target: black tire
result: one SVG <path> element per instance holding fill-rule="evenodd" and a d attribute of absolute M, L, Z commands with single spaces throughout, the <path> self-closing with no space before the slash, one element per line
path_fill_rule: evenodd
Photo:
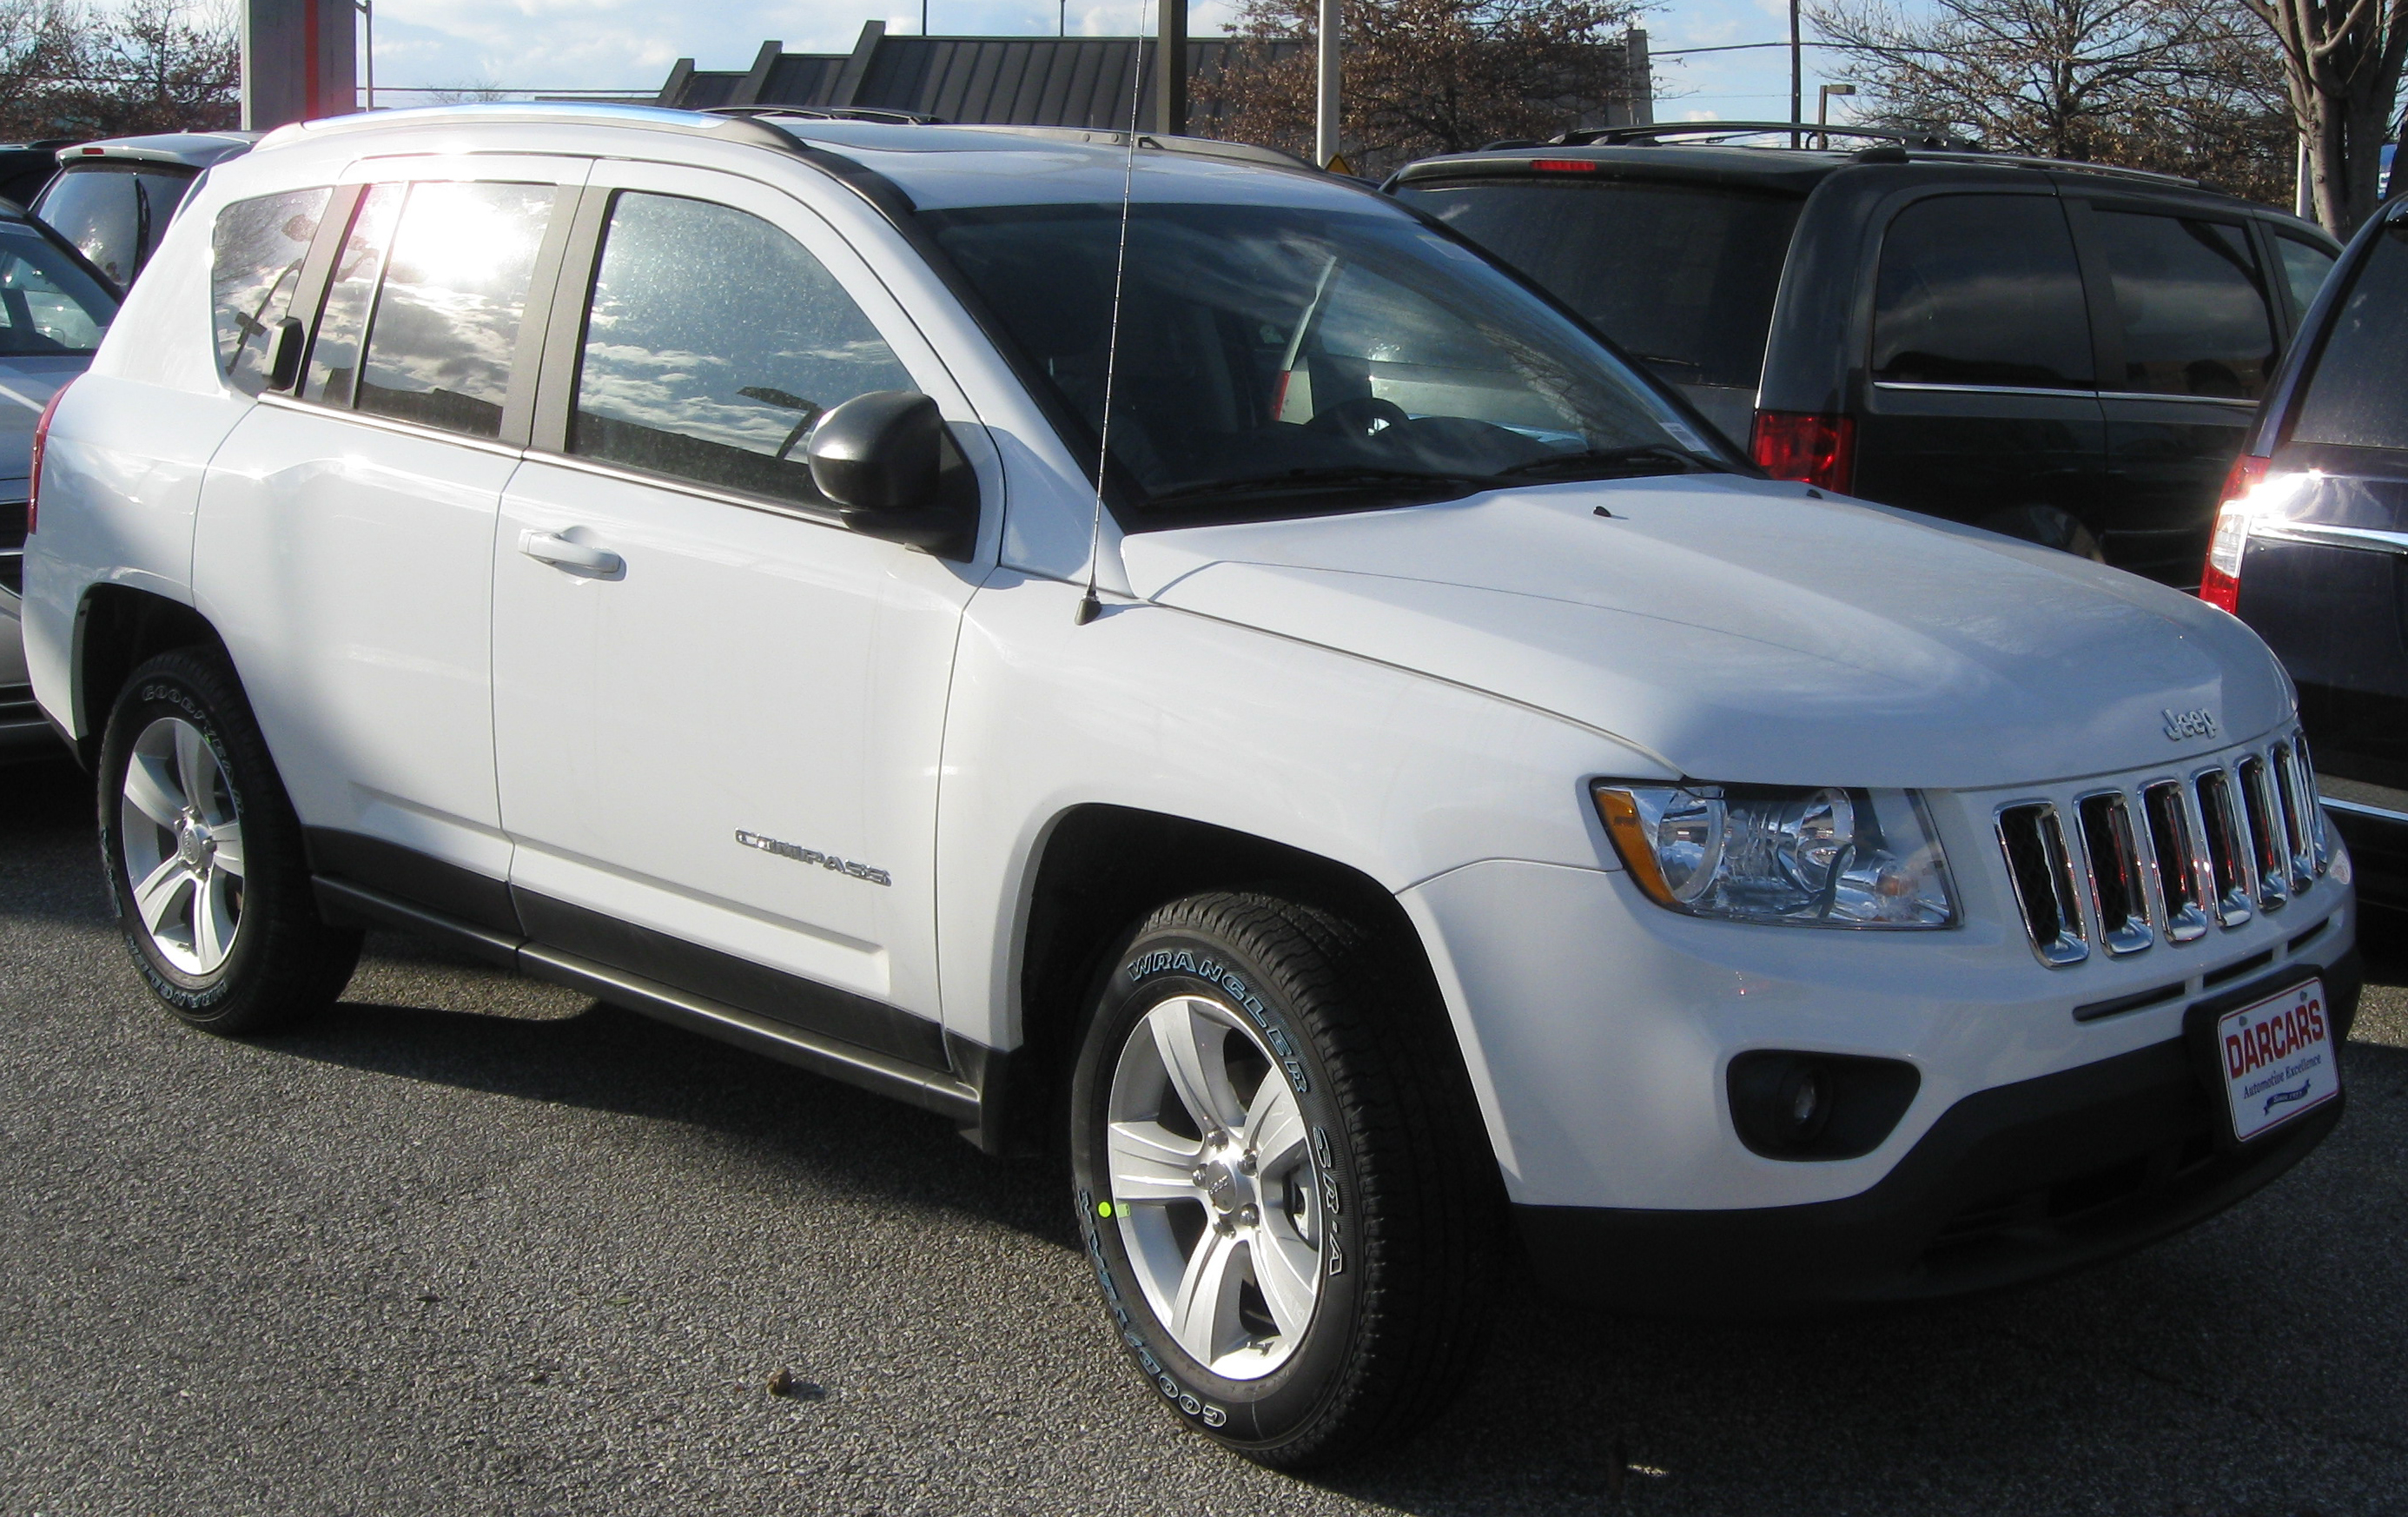
<path fill-rule="evenodd" d="M 1255 1461 L 1280 1468 L 1331 1463 L 1403 1437 L 1445 1409 L 1473 1372 L 1484 1351 L 1498 1272 L 1502 1197 L 1498 1170 L 1442 1009 L 1422 970 L 1357 925 L 1321 909 L 1264 894 L 1211 893 L 1156 909 L 1112 960 L 1081 1039 L 1071 1090 L 1070 1137 L 1074 1195 L 1083 1243 L 1124 1351 L 1156 1395 L 1190 1425 Z M 1182 1346 L 1148 1299 L 1130 1245 L 1148 1237 L 1126 1200 L 1114 1209 L 1108 1131 L 1115 1077 L 1133 1038 L 1151 1038 L 1150 1013 L 1194 997 L 1247 1019 L 1225 1038 L 1240 1057 L 1274 1058 L 1250 1094 L 1229 1080 L 1247 1109 L 1285 1075 L 1312 1154 L 1286 1183 L 1320 1186 L 1314 1212 L 1321 1253 L 1317 1299 L 1300 1334 L 1268 1325 L 1287 1355 L 1259 1378 L 1220 1375 Z M 1229 1199 L 1214 1190 L 1192 1202 L 1197 1242 Z M 1267 1215 L 1276 1209 L 1268 1167 L 1252 1183 Z M 1155 1202 L 1170 1229 L 1187 1200 Z M 1224 1209 L 1223 1222 L 1254 1219 Z M 1243 1174 L 1256 1178 L 1250 1148 Z"/>
<path fill-rule="evenodd" d="M 328 925 L 317 912 L 298 822 L 230 663 L 213 648 L 194 647 L 158 655 L 137 668 L 119 694 L 105 732 L 98 772 L 99 832 L 104 870 L 131 955 L 154 995 L 186 1023 L 213 1032 L 236 1035 L 268 1032 L 322 1009 L 337 999 L 355 968 L 363 934 Z M 125 796 L 137 744 L 185 730 L 196 729 L 217 768 L 202 789 L 211 797 L 199 810 L 229 811 L 237 823 L 241 866 L 222 887 L 234 930 L 212 942 L 222 962 L 195 968 L 208 954 L 189 952 L 181 965 L 171 954 L 192 948 L 145 925 L 133 872 L 138 858 L 164 852 L 185 834 L 153 823 Z M 180 910 L 199 933 L 189 894 Z"/>

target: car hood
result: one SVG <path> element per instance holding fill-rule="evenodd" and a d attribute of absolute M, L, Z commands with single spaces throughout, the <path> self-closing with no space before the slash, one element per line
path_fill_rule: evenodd
<path fill-rule="evenodd" d="M 1133 534 L 1122 545 L 1133 592 L 1155 602 L 1426 674 L 1562 716 L 1612 736 L 1692 779 L 1744 782 L 1977 788 L 2029 783 L 2167 763 L 2268 730 L 2290 717 L 2294 697 L 2272 656 L 2243 624 L 2180 592 L 2037 546 L 1892 508 L 1810 494 L 1800 486 L 1717 476 L 1552 485 L 1421 507 Z M 2168 714 L 2206 709 L 2218 737 L 2170 741 Z"/>
<path fill-rule="evenodd" d="M 85 358 L 0 359 L 0 490 L 22 483 L 28 474 L 32 435 L 42 409 L 60 387 L 83 371 L 89 363 Z"/>

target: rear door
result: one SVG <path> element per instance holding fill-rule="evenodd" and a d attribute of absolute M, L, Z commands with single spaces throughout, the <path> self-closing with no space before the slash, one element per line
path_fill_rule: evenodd
<path fill-rule="evenodd" d="M 2079 551 L 2089 551 L 2103 451 L 2102 413 L 2094 389 L 2092 347 L 2074 245 L 2057 195 L 2041 188 L 2026 192 L 1945 193 L 1916 198 L 1896 212 L 1884 232 L 1873 291 L 1869 385 L 1858 427 L 1855 494 L 1938 515 Z"/>
<path fill-rule="evenodd" d="M 308 835 L 315 867 L 487 924 L 508 926 L 508 863 L 494 768 L 490 629 L 492 546 L 502 488 L 519 463 L 532 402 L 534 345 L 567 222 L 554 208 L 574 199 L 586 160 L 498 155 L 390 160 L 361 169 L 369 182 L 343 185 L 328 214 L 331 266 L 297 396 L 264 394 L 217 452 L 205 483 L 194 561 L 197 604 L 226 638 Z"/>
<path fill-rule="evenodd" d="M 2196 588 L 2222 480 L 2245 440 L 2282 346 L 2272 278 L 2260 260 L 2245 211 L 2177 207 L 2140 197 L 2069 190 L 2067 203 L 2080 241 L 2096 329 L 2107 458 L 2103 545 L 2110 562 L 2173 586 Z"/>

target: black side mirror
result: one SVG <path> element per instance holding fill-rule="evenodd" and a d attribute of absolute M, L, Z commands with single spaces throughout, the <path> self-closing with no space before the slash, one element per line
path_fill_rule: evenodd
<path fill-rule="evenodd" d="M 307 329 L 300 320 L 288 316 L 278 322 L 275 328 L 266 384 L 268 389 L 280 392 L 290 392 L 297 382 L 307 340 Z"/>
<path fill-rule="evenodd" d="M 807 452 L 813 483 L 830 503 L 848 514 L 911 511 L 937 504 L 947 438 L 936 401 L 921 393 L 902 391 L 866 393 L 827 410 L 811 429 Z"/>

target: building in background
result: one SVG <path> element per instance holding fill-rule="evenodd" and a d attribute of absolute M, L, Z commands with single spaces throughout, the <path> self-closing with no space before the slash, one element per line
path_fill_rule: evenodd
<path fill-rule="evenodd" d="M 957 122 L 1125 129 L 1132 120 L 1152 126 L 1157 48 L 1153 38 L 1094 36 L 888 36 L 883 21 L 869 21 L 850 54 L 787 53 L 779 41 L 765 42 L 749 71 L 697 70 L 693 59 L 680 59 L 660 92 L 658 105 L 694 109 L 730 106 L 785 106 L 900 111 Z M 1567 125 L 1604 126 L 1653 122 L 1653 97 L 1645 32 L 1634 28 L 1626 45 L 1631 87 L 1606 101 L 1567 102 Z M 1226 38 L 1192 38 L 1187 41 L 1191 133 L 1214 136 L 1211 93 L 1197 86 L 1217 78 L 1239 43 Z M 1274 43 L 1274 56 L 1309 44 Z"/>

